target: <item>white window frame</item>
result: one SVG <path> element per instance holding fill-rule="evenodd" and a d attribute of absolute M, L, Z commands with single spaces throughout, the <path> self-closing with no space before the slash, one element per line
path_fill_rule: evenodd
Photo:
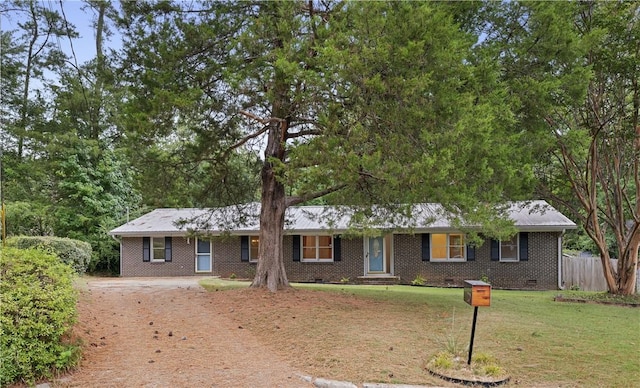
<path fill-rule="evenodd" d="M 334 262 L 334 250 L 333 235 L 318 234 L 320 235 L 300 235 L 300 262 Z M 330 243 L 331 253 L 330 258 L 319 258 L 319 253 L 321 248 L 327 248 L 327 246 L 319 246 L 319 237 L 330 237 Z M 315 258 L 304 258 L 305 249 L 304 240 L 305 242 L 305 237 L 310 238 L 314 238 L 315 242 Z"/>
<path fill-rule="evenodd" d="M 165 237 L 151 237 L 150 240 L 150 262 L 158 262 L 156 263 L 165 262 L 166 260 L 166 248 Z M 162 242 L 163 258 L 159 259 L 155 258 L 155 249 L 154 243 L 157 239 L 158 240 Z"/>
<path fill-rule="evenodd" d="M 259 260 L 259 246 L 260 242 L 259 240 L 259 236 L 255 235 L 249 235 L 248 238 L 248 247 L 249 253 L 248 251 L 249 258 L 249 262 L 252 263 L 257 263 Z M 253 241 L 257 241 L 257 245 L 255 253 L 255 258 L 252 254 L 252 243 Z"/>
<path fill-rule="evenodd" d="M 207 241 L 209 244 L 209 253 L 208 251 L 209 259 L 209 270 L 204 271 L 202 270 L 198 270 L 198 256 L 208 254 L 206 253 L 201 253 L 198 251 L 198 247 L 200 239 L 196 238 L 195 241 L 195 266 L 194 268 L 196 273 L 208 273 L 212 272 L 213 268 L 213 264 L 212 260 L 213 254 L 213 246 L 212 241 Z"/>
<path fill-rule="evenodd" d="M 505 258 L 503 255 L 503 242 L 507 242 L 499 239 L 499 261 L 502 262 L 519 262 L 520 260 L 520 238 L 519 233 L 516 233 L 512 238 L 516 239 L 515 240 L 515 247 L 516 257 L 514 258 L 509 258 L 511 257 Z"/>
<path fill-rule="evenodd" d="M 467 257 L 466 236 L 462 233 L 431 233 L 429 237 L 430 237 L 430 261 L 437 262 L 467 262 Z M 433 240 L 433 235 L 446 235 L 446 250 L 447 258 L 436 258 L 434 255 L 434 248 L 435 246 Z M 461 258 L 450 258 L 451 242 L 451 235 L 456 236 L 462 236 L 462 248 L 463 254 Z"/>

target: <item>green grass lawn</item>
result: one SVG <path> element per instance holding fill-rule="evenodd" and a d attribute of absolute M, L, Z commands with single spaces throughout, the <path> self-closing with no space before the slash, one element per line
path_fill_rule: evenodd
<path fill-rule="evenodd" d="M 640 385 L 640 308 L 594 304 L 557 302 L 553 300 L 559 291 L 540 292 L 491 290 L 491 307 L 480 307 L 473 351 L 492 354 L 513 378 L 509 385 L 630 387 Z M 313 310 L 316 316 L 308 318 L 314 327 L 333 326 L 338 322 L 358 324 L 358 315 L 368 315 L 372 326 L 390 325 L 385 341 L 396 344 L 398 348 L 415 346 L 424 357 L 438 352 L 452 342 L 463 348 L 468 347 L 473 312 L 473 308 L 464 302 L 462 289 L 454 289 L 402 286 L 372 286 L 305 284 L 293 284 L 294 288 L 323 291 L 330 300 L 332 293 L 362 300 L 370 300 L 376 307 L 370 311 L 353 311 L 337 309 L 329 314 L 322 313 L 322 309 Z M 248 287 L 248 282 L 232 282 L 215 279 L 207 288 L 221 290 L 233 287 Z M 348 342 L 348 337 L 341 338 L 337 332 L 325 341 L 336 341 L 335 349 Z M 389 382 L 406 383 L 416 382 L 417 378 L 409 374 L 404 381 L 401 373 L 396 373 L 398 379 Z M 349 373 L 348 369 L 339 372 L 343 375 Z M 377 323 L 376 316 L 383 317 Z M 395 351 L 399 358 L 402 353 Z"/>

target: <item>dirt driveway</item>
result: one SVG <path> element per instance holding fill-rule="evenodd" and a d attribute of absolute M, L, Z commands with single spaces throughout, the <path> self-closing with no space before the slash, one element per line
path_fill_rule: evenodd
<path fill-rule="evenodd" d="M 90 279 L 81 294 L 79 305 L 79 322 L 75 332 L 85 341 L 84 357 L 78 370 L 53 382 L 55 387 L 245 387 L 303 387 L 312 385 L 302 380 L 302 374 L 268 348 L 261 344 L 247 331 L 224 315 L 232 306 L 216 303 L 216 293 L 209 293 L 199 286 L 197 277 L 182 278 L 126 279 L 101 278 Z"/>

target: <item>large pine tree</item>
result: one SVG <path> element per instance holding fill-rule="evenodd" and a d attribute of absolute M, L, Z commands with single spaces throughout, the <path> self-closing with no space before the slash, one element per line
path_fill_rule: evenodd
<path fill-rule="evenodd" d="M 403 211 L 400 205 L 423 201 L 438 201 L 457 211 L 485 210 L 477 205 L 504 201 L 530 183 L 531 172 L 519 163 L 521 134 L 510 131 L 514 122 L 492 63 L 474 55 L 472 48 L 479 38 L 458 23 L 468 15 L 468 9 L 441 3 L 407 2 L 261 2 L 124 3 L 122 24 L 127 55 L 123 65 L 129 79 L 128 136 L 144 145 L 183 136 L 203 145 L 201 155 L 192 155 L 222 168 L 241 149 L 260 152 L 260 259 L 253 285 L 274 291 L 288 284 L 283 262 L 283 235 L 285 210 L 290 206 L 316 199 L 363 208 L 375 204 L 381 208 Z M 211 180 L 220 180 L 213 168 Z"/>

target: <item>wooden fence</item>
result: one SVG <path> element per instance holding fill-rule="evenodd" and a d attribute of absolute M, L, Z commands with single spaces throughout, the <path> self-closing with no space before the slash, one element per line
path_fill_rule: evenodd
<path fill-rule="evenodd" d="M 579 290 L 588 291 L 607 291 L 607 286 L 604 275 L 600 258 L 592 256 L 588 257 L 582 256 L 578 257 L 568 256 L 564 256 L 562 263 L 562 270 L 565 289 L 570 289 L 573 287 L 579 287 Z M 636 281 L 636 290 L 640 289 L 640 268 Z M 617 268 L 617 259 L 611 259 L 612 267 Z"/>

